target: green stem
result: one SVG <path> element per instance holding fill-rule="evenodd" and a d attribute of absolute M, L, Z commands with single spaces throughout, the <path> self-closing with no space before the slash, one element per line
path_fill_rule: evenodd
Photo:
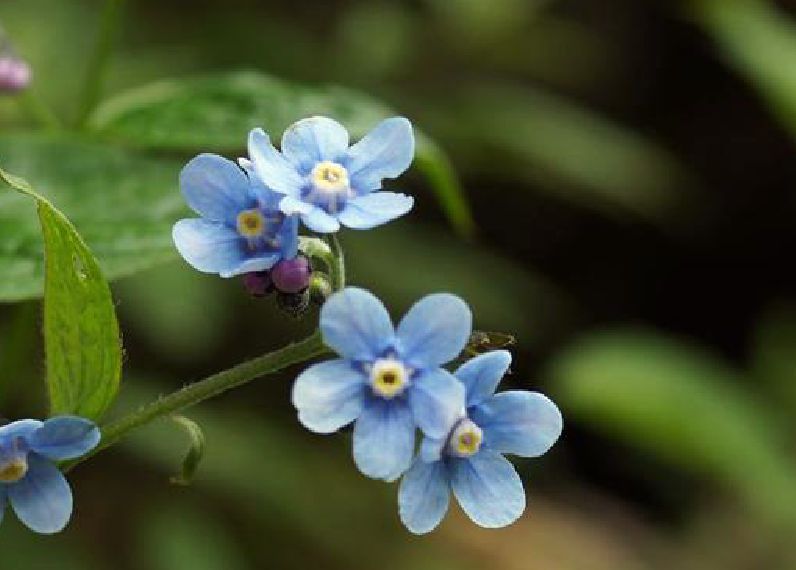
<path fill-rule="evenodd" d="M 83 128 L 92 112 L 96 106 L 100 98 L 109 60 L 111 55 L 121 19 L 125 0 L 106 0 L 101 18 L 99 35 L 89 63 L 79 110 L 75 124 L 79 128 Z"/>
<path fill-rule="evenodd" d="M 336 291 L 343 289 L 345 286 L 345 260 L 344 253 L 336 235 L 332 233 L 330 239 L 332 252 L 334 257 L 334 262 L 330 268 L 331 276 L 330 274 L 332 289 Z"/>
<path fill-rule="evenodd" d="M 131 431 L 148 423 L 155 419 L 175 413 L 257 378 L 283 369 L 291 365 L 306 361 L 329 351 L 323 343 L 319 330 L 303 340 L 240 364 L 234 367 L 188 385 L 182 389 L 143 406 L 137 410 L 102 428 L 102 439 L 98 447 L 89 454 L 64 464 L 64 471 L 71 469 L 75 465 L 118 442 Z"/>

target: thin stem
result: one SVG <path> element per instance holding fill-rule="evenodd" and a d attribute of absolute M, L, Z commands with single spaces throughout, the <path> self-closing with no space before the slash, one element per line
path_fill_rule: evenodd
<path fill-rule="evenodd" d="M 330 268 L 331 276 L 331 284 L 334 291 L 343 289 L 345 286 L 345 258 L 344 253 L 337 237 L 335 234 L 331 234 L 330 240 L 331 244 L 331 247 L 335 261 Z"/>
<path fill-rule="evenodd" d="M 155 419 L 175 413 L 264 375 L 276 372 L 294 364 L 306 361 L 329 351 L 322 342 L 321 333 L 317 331 L 303 340 L 246 362 L 186 386 L 180 390 L 148 404 L 102 428 L 102 439 L 99 445 L 92 453 L 64 464 L 62 469 L 66 471 L 91 456 L 112 446 L 133 430 L 146 424 Z"/>
<path fill-rule="evenodd" d="M 99 35 L 89 63 L 79 110 L 76 121 L 76 125 L 79 129 L 84 127 L 91 113 L 96 106 L 100 98 L 109 60 L 111 55 L 121 19 L 125 0 L 106 0 L 101 18 Z"/>

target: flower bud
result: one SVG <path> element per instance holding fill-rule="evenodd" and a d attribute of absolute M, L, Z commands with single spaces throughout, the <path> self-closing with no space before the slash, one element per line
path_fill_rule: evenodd
<path fill-rule="evenodd" d="M 26 88 L 29 84 L 31 80 L 31 70 L 28 64 L 22 60 L 10 55 L 0 55 L 0 93 L 12 93 L 20 91 Z"/>
<path fill-rule="evenodd" d="M 306 287 L 304 291 L 297 293 L 285 293 L 278 290 L 276 297 L 277 305 L 283 312 L 296 319 L 301 318 L 311 307 L 309 289 Z"/>
<path fill-rule="evenodd" d="M 276 264 L 271 270 L 270 274 L 275 287 L 281 292 L 294 294 L 304 291 L 309 286 L 312 273 L 312 269 L 308 259 L 305 257 L 299 256 L 290 260 L 283 260 Z"/>
<path fill-rule="evenodd" d="M 243 274 L 243 284 L 249 294 L 255 297 L 262 297 L 270 293 L 273 287 L 272 279 L 267 271 L 260 272 L 254 272 Z"/>
<path fill-rule="evenodd" d="M 322 305 L 325 301 L 333 292 L 331 285 L 327 276 L 321 272 L 314 272 L 311 278 L 309 288 L 311 300 L 318 305 Z"/>

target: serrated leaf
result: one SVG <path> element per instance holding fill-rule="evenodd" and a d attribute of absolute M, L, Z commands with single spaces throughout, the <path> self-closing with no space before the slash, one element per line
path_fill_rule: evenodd
<path fill-rule="evenodd" d="M 559 354 L 549 369 L 550 386 L 566 417 L 587 422 L 597 429 L 627 442 L 663 460 L 718 480 L 742 494 L 748 505 L 772 522 L 795 525 L 796 489 L 793 463 L 786 454 L 786 438 L 759 399 L 742 388 L 741 375 L 717 358 L 704 351 L 650 331 L 630 329 L 592 333 Z"/>
<path fill-rule="evenodd" d="M 113 97 L 101 105 L 89 121 L 90 129 L 101 137 L 131 145 L 154 149 L 199 152 L 210 151 L 229 154 L 243 151 L 248 132 L 253 128 L 261 127 L 278 139 L 284 129 L 296 120 L 313 115 L 330 116 L 345 125 L 354 140 L 362 137 L 381 120 L 396 113 L 387 106 L 360 92 L 337 86 L 313 87 L 298 86 L 258 72 L 241 71 L 158 81 Z M 473 232 L 473 221 L 464 192 L 444 152 L 422 133 L 418 138 L 416 165 L 427 177 L 452 225 L 465 235 Z"/>
<path fill-rule="evenodd" d="M 110 280 L 177 258 L 171 239 L 171 226 L 186 210 L 176 180 L 182 163 L 172 160 L 156 159 L 102 144 L 66 138 L 24 133 L 0 136 L 0 166 L 23 177 L 44 197 L 53 200 L 74 224 L 97 257 L 106 277 Z M 0 301 L 15 301 L 42 296 L 44 278 L 43 252 L 38 224 L 24 198 L 11 192 L 0 193 L 0 288 Z"/>
<path fill-rule="evenodd" d="M 119 330 L 110 289 L 95 258 L 69 220 L 47 200 L 35 192 L 25 180 L 0 170 L 0 177 L 13 188 L 36 201 L 45 250 L 45 268 L 44 335 L 46 359 L 46 380 L 51 415 L 74 414 L 95 420 L 99 419 L 115 399 L 120 382 L 122 357 Z"/>

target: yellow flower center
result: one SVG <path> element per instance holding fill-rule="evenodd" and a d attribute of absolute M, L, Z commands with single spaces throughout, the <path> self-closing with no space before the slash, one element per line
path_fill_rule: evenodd
<path fill-rule="evenodd" d="M 240 235 L 249 238 L 259 237 L 264 233 L 266 226 L 265 218 L 258 208 L 239 212 L 237 219 L 237 228 Z"/>
<path fill-rule="evenodd" d="M 483 431 L 474 423 L 468 419 L 463 419 L 454 430 L 449 445 L 452 453 L 460 457 L 469 457 L 478 452 L 483 441 Z"/>
<path fill-rule="evenodd" d="M 0 482 L 5 483 L 13 483 L 18 481 L 26 475 L 28 468 L 27 461 L 23 458 L 17 458 L 1 467 L 0 468 Z"/>
<path fill-rule="evenodd" d="M 374 363 L 370 373 L 372 389 L 378 394 L 388 399 L 393 397 L 400 393 L 405 388 L 408 378 L 408 374 L 406 369 L 399 361 L 391 359 L 381 359 Z"/>
<path fill-rule="evenodd" d="M 348 174 L 346 169 L 339 164 L 329 161 L 324 161 L 317 164 L 313 169 L 311 175 L 312 181 L 315 188 L 322 191 L 335 193 L 347 190 L 349 186 Z"/>

